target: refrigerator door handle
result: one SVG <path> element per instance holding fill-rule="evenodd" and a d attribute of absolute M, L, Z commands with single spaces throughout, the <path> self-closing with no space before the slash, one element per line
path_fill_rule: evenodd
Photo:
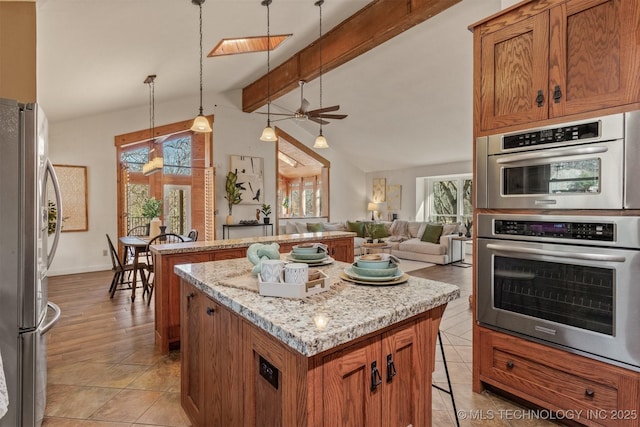
<path fill-rule="evenodd" d="M 40 335 L 44 335 L 56 324 L 59 319 L 61 315 L 61 310 L 58 305 L 52 302 L 48 301 L 47 304 L 48 308 L 52 309 L 54 312 L 54 316 L 47 324 L 43 325 L 40 329 Z"/>
<path fill-rule="evenodd" d="M 54 190 L 57 210 L 56 223 L 56 227 L 53 242 L 47 258 L 47 268 L 50 267 L 57 248 L 61 231 L 63 214 L 62 207 L 61 191 L 57 177 L 51 161 L 47 158 L 46 163 L 46 169 L 51 179 Z M 46 187 L 46 178 L 45 180 L 45 189 Z"/>

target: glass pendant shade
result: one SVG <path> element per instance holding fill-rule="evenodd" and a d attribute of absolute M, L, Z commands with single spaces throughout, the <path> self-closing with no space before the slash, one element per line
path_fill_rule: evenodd
<path fill-rule="evenodd" d="M 267 125 L 264 129 L 260 138 L 261 141 L 269 142 L 276 141 L 277 138 L 274 129 L 269 125 Z"/>
<path fill-rule="evenodd" d="M 190 129 L 191 131 L 204 133 L 208 132 L 212 132 L 212 129 L 207 118 L 203 115 L 198 115 L 194 120 L 193 124 Z"/>
<path fill-rule="evenodd" d="M 326 139 L 321 133 L 316 139 L 313 146 L 315 148 L 327 148 L 329 147 Z"/>

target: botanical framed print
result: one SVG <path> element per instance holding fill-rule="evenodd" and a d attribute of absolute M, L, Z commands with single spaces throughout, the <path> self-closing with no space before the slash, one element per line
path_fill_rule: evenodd
<path fill-rule="evenodd" d="M 264 199 L 264 177 L 263 158 L 237 155 L 230 155 L 230 170 L 237 174 L 237 184 L 240 188 L 242 200 L 239 204 L 262 204 Z"/>
<path fill-rule="evenodd" d="M 88 231 L 88 214 L 87 191 L 87 166 L 54 165 L 54 169 L 60 186 L 62 202 L 62 227 L 61 232 L 67 232 Z M 48 196 L 49 200 L 55 199 L 51 183 L 49 183 Z"/>
<path fill-rule="evenodd" d="M 374 203 L 384 202 L 386 198 L 386 178 L 374 178 L 373 180 L 372 195 L 372 199 Z"/>
<path fill-rule="evenodd" d="M 401 207 L 401 185 L 387 185 L 386 188 L 386 195 L 387 209 L 392 212 L 396 213 L 400 211 Z"/>

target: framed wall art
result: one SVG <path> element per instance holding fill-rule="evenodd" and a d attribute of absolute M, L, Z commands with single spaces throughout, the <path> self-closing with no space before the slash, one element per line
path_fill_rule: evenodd
<path fill-rule="evenodd" d="M 264 200 L 264 177 L 263 158 L 237 155 L 230 155 L 230 170 L 237 173 L 237 184 L 241 190 L 242 198 L 241 204 L 262 204 Z"/>
<path fill-rule="evenodd" d="M 372 195 L 372 201 L 375 203 L 385 202 L 386 198 L 386 178 L 373 178 Z"/>
<path fill-rule="evenodd" d="M 67 232 L 88 231 L 87 174 L 87 166 L 54 165 L 54 169 L 60 185 L 62 201 L 62 232 Z M 55 200 L 52 184 L 48 183 L 48 200 Z"/>
<path fill-rule="evenodd" d="M 401 210 L 401 185 L 387 185 L 386 188 L 386 197 L 387 209 L 392 212 L 397 213 Z"/>

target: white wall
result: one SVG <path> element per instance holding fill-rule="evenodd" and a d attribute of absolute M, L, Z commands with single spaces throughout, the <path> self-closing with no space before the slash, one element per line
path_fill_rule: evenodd
<path fill-rule="evenodd" d="M 79 165 L 87 166 L 88 178 L 88 213 L 89 230 L 85 232 L 67 232 L 62 234 L 57 253 L 50 270 L 50 275 L 58 275 L 111 269 L 110 257 L 102 255 L 107 246 L 105 234 L 109 234 L 113 241 L 117 238 L 117 187 L 116 180 L 117 168 L 114 136 L 143 129 L 148 126 L 148 105 L 139 108 L 49 124 L 49 144 L 51 161 L 55 164 Z M 229 167 L 229 154 L 241 154 L 264 158 L 265 172 L 265 203 L 275 205 L 275 145 L 258 140 L 266 121 L 264 116 L 243 113 L 240 108 L 240 90 L 229 94 L 215 94 L 205 93 L 205 114 L 214 114 L 213 152 L 217 178 L 216 192 L 217 222 L 217 237 L 222 238 L 221 227 L 228 213 L 224 189 L 225 178 Z M 351 218 L 355 212 L 363 216 L 366 207 L 365 174 L 350 162 L 343 159 L 338 151 L 330 148 L 318 152 L 331 161 L 331 183 L 330 218 L 337 220 Z M 167 103 L 156 103 L 155 122 L 158 126 L 189 119 L 197 112 L 198 99 L 194 97 Z M 280 122 L 281 128 L 310 147 L 316 137 L 294 124 Z M 234 221 L 255 218 L 256 205 L 236 205 L 233 209 Z M 331 146 L 339 147 L 339 140 L 329 141 Z M 207 102 L 216 103 L 216 107 L 206 108 Z"/>
<path fill-rule="evenodd" d="M 404 220 L 422 220 L 424 207 L 421 205 L 416 205 L 416 200 L 423 200 L 424 188 L 421 178 L 432 176 L 437 176 L 455 174 L 464 174 L 472 172 L 472 160 L 453 163 L 434 165 L 428 165 L 406 169 L 379 171 L 366 174 L 366 189 L 367 201 L 371 201 L 373 179 L 380 178 L 386 178 L 386 185 L 401 185 L 401 209 L 399 213 L 399 219 Z M 460 157 L 472 157 L 472 148 L 470 144 L 468 155 Z M 384 213 L 382 219 L 386 220 Z"/>

